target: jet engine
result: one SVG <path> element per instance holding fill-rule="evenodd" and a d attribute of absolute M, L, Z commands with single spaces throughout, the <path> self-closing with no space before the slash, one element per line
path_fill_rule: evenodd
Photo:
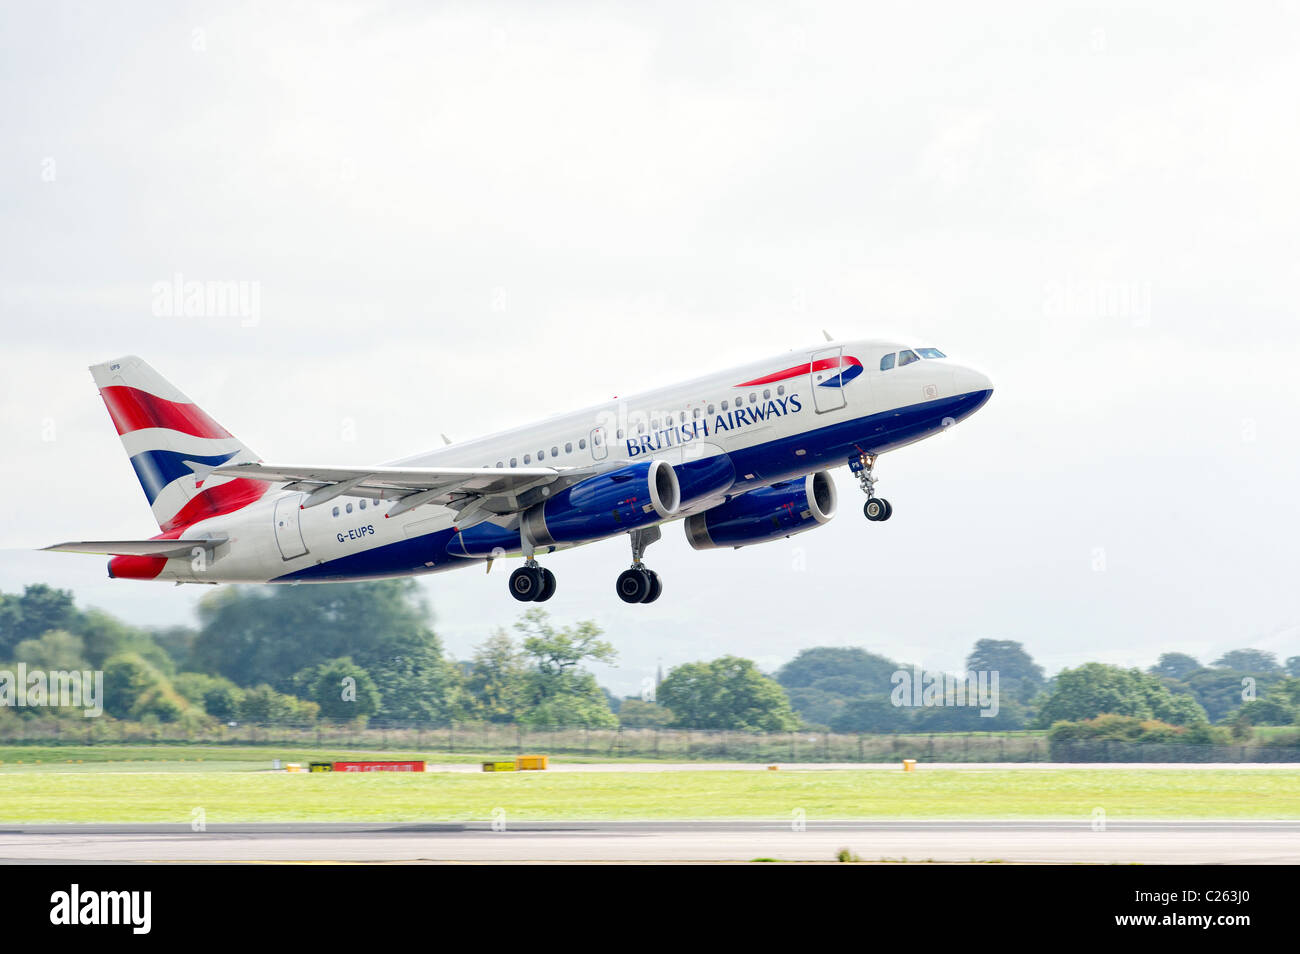
<path fill-rule="evenodd" d="M 685 530 L 689 544 L 696 550 L 749 545 L 787 537 L 827 523 L 836 513 L 837 497 L 835 485 L 828 472 L 821 471 L 795 481 L 788 481 L 757 489 L 732 498 L 724 503 L 685 518 Z"/>

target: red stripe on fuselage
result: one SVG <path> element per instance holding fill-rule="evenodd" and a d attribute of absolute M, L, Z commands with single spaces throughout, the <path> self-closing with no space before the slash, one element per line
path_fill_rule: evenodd
<path fill-rule="evenodd" d="M 823 359 L 818 361 L 793 367 L 746 382 L 732 387 L 748 387 L 772 383 L 801 375 L 843 366 L 860 366 L 861 362 L 856 358 L 849 356 Z"/>
<path fill-rule="evenodd" d="M 236 511 L 260 499 L 269 487 L 269 482 L 240 478 L 207 490 L 193 498 L 172 518 L 162 525 L 163 532 L 149 539 L 163 540 L 179 539 L 184 530 L 197 521 Z M 109 573 L 111 578 L 130 579 L 154 579 L 161 573 L 167 562 L 165 557 L 118 555 L 109 559 Z"/>
<path fill-rule="evenodd" d="M 135 388 L 124 386 L 110 386 L 101 388 L 100 392 L 119 435 L 147 428 L 165 428 L 204 438 L 230 438 L 230 434 L 196 405 L 170 401 Z"/>
<path fill-rule="evenodd" d="M 238 478 L 231 481 L 205 490 L 190 500 L 172 517 L 160 526 L 163 531 L 180 531 L 196 522 L 238 510 L 260 499 L 270 486 L 270 482 L 243 478 Z"/>

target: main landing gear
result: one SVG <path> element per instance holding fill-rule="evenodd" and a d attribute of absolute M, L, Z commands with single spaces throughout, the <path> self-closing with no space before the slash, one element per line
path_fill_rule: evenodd
<path fill-rule="evenodd" d="M 629 534 L 631 541 L 633 561 L 632 566 L 620 574 L 616 582 L 616 592 L 625 603 L 651 603 L 658 599 L 662 591 L 662 585 L 659 576 L 655 571 L 647 569 L 642 562 L 642 557 L 646 548 L 662 536 L 658 525 L 647 528 L 633 531 Z"/>
<path fill-rule="evenodd" d="M 864 515 L 869 521 L 878 522 L 887 520 L 892 516 L 893 510 L 889 501 L 875 495 L 875 486 L 874 467 L 877 455 L 862 453 L 849 460 L 850 470 L 858 476 L 861 488 L 868 498 L 863 508 Z"/>
<path fill-rule="evenodd" d="M 509 579 L 510 594 L 518 601 L 545 602 L 553 596 L 557 587 L 556 577 L 552 571 L 540 566 L 534 559 L 528 559 L 524 566 L 514 570 Z"/>

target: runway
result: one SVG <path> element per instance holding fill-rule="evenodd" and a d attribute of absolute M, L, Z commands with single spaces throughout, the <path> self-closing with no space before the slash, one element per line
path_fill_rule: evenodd
<path fill-rule="evenodd" d="M 830 862 L 845 848 L 863 861 L 1148 864 L 1177 863 L 1300 864 L 1300 821 L 1110 821 L 1099 831 L 1088 820 L 1010 821 L 972 820 L 914 821 L 806 820 L 745 821 L 589 822 L 513 822 L 501 818 L 495 831 L 491 823 L 258 824 L 214 825 L 198 833 L 183 825 L 25 825 L 0 827 L 0 860 L 6 863 L 295 862 L 400 862 L 423 863 L 509 862 L 742 862 L 758 860 Z"/>

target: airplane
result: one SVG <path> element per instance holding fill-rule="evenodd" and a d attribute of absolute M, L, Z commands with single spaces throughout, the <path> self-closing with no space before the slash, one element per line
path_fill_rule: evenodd
<path fill-rule="evenodd" d="M 109 578 L 202 583 L 311 583 L 367 580 L 441 571 L 523 557 L 509 578 L 509 592 L 520 602 L 549 600 L 557 590 L 556 576 L 537 557 L 587 543 L 626 535 L 633 561 L 616 579 L 616 594 L 626 603 L 653 603 L 662 593 L 661 579 L 642 559 L 666 523 L 682 520 L 689 545 L 697 550 L 745 546 L 781 539 L 824 525 L 837 514 L 837 490 L 827 469 L 848 464 L 866 497 L 862 511 L 869 522 L 890 520 L 893 506 L 876 492 L 878 456 L 942 432 L 987 404 L 994 388 L 988 376 L 932 347 L 882 340 L 833 341 L 825 343 L 384 464 L 338 465 L 266 463 L 139 357 L 127 356 L 89 368 L 159 525 L 160 533 L 147 539 L 61 543 L 46 550 L 110 555 Z"/>

